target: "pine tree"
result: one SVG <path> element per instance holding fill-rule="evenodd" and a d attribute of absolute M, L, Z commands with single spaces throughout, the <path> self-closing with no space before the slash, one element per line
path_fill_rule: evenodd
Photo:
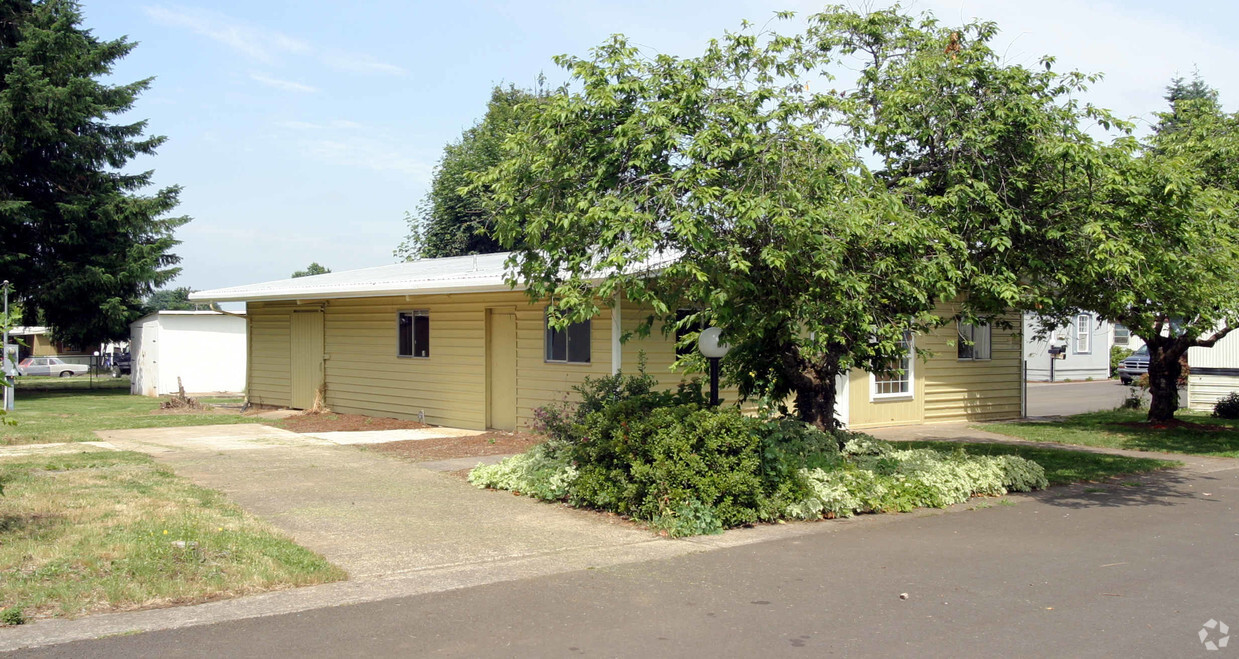
<path fill-rule="evenodd" d="M 145 135 L 146 121 L 116 124 L 108 120 L 131 109 L 137 96 L 150 85 L 150 78 L 116 86 L 99 81 L 136 45 L 123 38 L 102 42 L 83 27 L 80 5 L 70 0 L 5 0 L 0 3 L 0 243 L 0 278 L 11 281 L 28 321 L 48 323 L 60 339 L 81 345 L 128 335 L 128 323 L 141 313 L 143 297 L 176 275 L 173 231 L 190 218 L 165 216 L 177 205 L 180 188 L 175 186 L 144 194 L 152 179 L 152 171 L 133 173 L 123 169 L 137 155 L 152 155 L 165 138 Z"/>

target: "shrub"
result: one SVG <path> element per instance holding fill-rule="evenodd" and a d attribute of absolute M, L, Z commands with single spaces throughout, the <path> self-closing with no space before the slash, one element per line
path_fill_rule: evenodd
<path fill-rule="evenodd" d="M 1126 358 L 1132 355 L 1134 351 L 1119 345 L 1113 345 L 1110 351 L 1110 372 L 1116 379 L 1118 376 L 1117 370 L 1121 361 Z"/>
<path fill-rule="evenodd" d="M 632 399 L 591 414 L 584 425 L 587 434 L 574 444 L 569 454 L 580 470 L 571 495 L 574 503 L 611 510 L 648 521 L 669 514 L 695 500 L 709 508 L 722 526 L 729 527 L 773 518 L 777 511 L 768 505 L 767 482 L 763 479 L 760 421 L 731 408 L 721 410 L 703 409 L 693 404 L 647 409 L 642 399 Z"/>
<path fill-rule="evenodd" d="M 22 625 L 27 622 L 22 609 L 14 606 L 0 610 L 0 625 L 14 626 L 18 625 Z"/>
<path fill-rule="evenodd" d="M 907 511 L 920 507 L 943 507 L 964 501 L 974 495 L 1000 495 L 1012 491 L 1028 491 L 1049 486 L 1043 468 L 1035 463 L 1016 456 L 969 456 L 961 450 L 948 454 L 926 449 L 895 451 L 888 446 L 886 455 L 860 455 L 852 463 L 839 470 L 806 469 L 801 472 L 810 494 L 786 505 L 783 512 L 788 517 L 802 519 L 826 517 L 846 517 L 857 513 Z M 869 449 L 880 449 L 884 443 L 879 442 Z"/>
<path fill-rule="evenodd" d="M 538 445 L 526 452 L 506 459 L 494 465 L 480 465 L 469 472 L 468 481 L 479 487 L 488 487 L 522 493 L 538 499 L 551 501 L 566 499 L 570 487 L 577 476 L 577 469 L 570 465 L 565 456 L 557 454 L 545 445 Z"/>
<path fill-rule="evenodd" d="M 1231 392 L 1226 396 L 1218 400 L 1215 404 L 1212 416 L 1216 418 L 1231 419 L 1239 419 L 1239 392 Z"/>
<path fill-rule="evenodd" d="M 669 537 L 675 538 L 699 535 L 715 535 L 723 532 L 723 525 L 715 516 L 711 508 L 696 499 L 690 499 L 684 502 L 673 511 L 658 515 L 651 522 L 651 526 L 655 529 L 663 532 Z"/>

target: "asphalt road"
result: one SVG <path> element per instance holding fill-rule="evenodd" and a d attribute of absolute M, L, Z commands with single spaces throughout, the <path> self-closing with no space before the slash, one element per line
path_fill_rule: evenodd
<path fill-rule="evenodd" d="M 587 570 L 378 602 L 62 645 L 17 654 L 54 657 L 299 656 L 441 656 L 496 657 L 614 656 L 783 656 L 862 655 L 923 656 L 1239 656 L 1239 639 L 1217 652 L 1207 652 L 1197 636 L 1205 622 L 1217 619 L 1239 633 L 1239 468 L 1203 474 L 1176 472 L 1099 486 L 1058 488 L 1005 505 L 996 500 L 972 501 L 969 510 L 874 516 L 821 524 L 820 532 L 796 538 L 641 563 Z M 1220 640 L 1216 625 L 1205 640 Z"/>
<path fill-rule="evenodd" d="M 1102 380 L 1104 381 L 1060 383 L 1027 383 L 1027 403 L 1029 416 L 1068 415 L 1094 411 L 1114 409 L 1124 400 L 1130 391 L 1130 387 L 1124 386 L 1117 380 Z"/>

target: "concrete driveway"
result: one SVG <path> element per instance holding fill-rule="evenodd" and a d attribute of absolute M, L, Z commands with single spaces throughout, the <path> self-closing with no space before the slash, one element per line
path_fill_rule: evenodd
<path fill-rule="evenodd" d="M 725 535 L 669 540 L 615 518 L 472 486 L 456 476 L 395 459 L 365 449 L 261 425 L 222 425 L 96 432 L 110 449 L 141 451 L 199 485 L 221 491 L 233 501 L 349 572 L 349 581 L 177 608 L 95 615 L 81 620 L 54 619 L 0 631 L 0 651 L 144 630 L 169 629 L 459 589 L 467 587 L 677 556 L 815 532 L 814 525 L 782 525 L 732 531 Z"/>

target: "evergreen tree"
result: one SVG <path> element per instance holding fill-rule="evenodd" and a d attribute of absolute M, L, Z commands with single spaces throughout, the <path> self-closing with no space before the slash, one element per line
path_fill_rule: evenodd
<path fill-rule="evenodd" d="M 486 171 L 501 161 L 504 140 L 521 125 L 527 114 L 520 106 L 541 94 L 510 87 L 494 87 L 486 114 L 480 122 L 464 131 L 459 141 L 447 145 L 436 169 L 430 190 L 419 206 L 416 214 L 406 213 L 410 233 L 394 252 L 397 257 L 407 260 L 499 252 L 504 250 L 493 236 L 494 215 L 485 208 L 484 201 L 489 194 L 489 188 L 481 187 L 464 190 L 471 182 L 471 176 Z"/>
<path fill-rule="evenodd" d="M 295 271 L 291 276 L 293 278 L 305 277 L 330 273 L 332 272 L 332 270 L 323 266 L 316 262 L 313 262 L 304 270 Z"/>
<path fill-rule="evenodd" d="M 122 170 L 137 155 L 152 155 L 165 138 L 145 135 L 146 121 L 118 125 L 108 120 L 131 109 L 137 96 L 149 86 L 151 78 L 117 86 L 100 81 L 136 45 L 123 38 L 102 42 L 83 27 L 79 4 L 70 0 L 4 0 L 0 5 L 0 244 L 0 278 L 11 280 L 28 322 L 41 317 L 60 339 L 83 345 L 128 335 L 128 324 L 142 312 L 142 297 L 176 275 L 173 230 L 189 219 L 164 217 L 178 204 L 178 186 L 142 194 L 152 180 L 152 172 L 129 173 Z"/>

